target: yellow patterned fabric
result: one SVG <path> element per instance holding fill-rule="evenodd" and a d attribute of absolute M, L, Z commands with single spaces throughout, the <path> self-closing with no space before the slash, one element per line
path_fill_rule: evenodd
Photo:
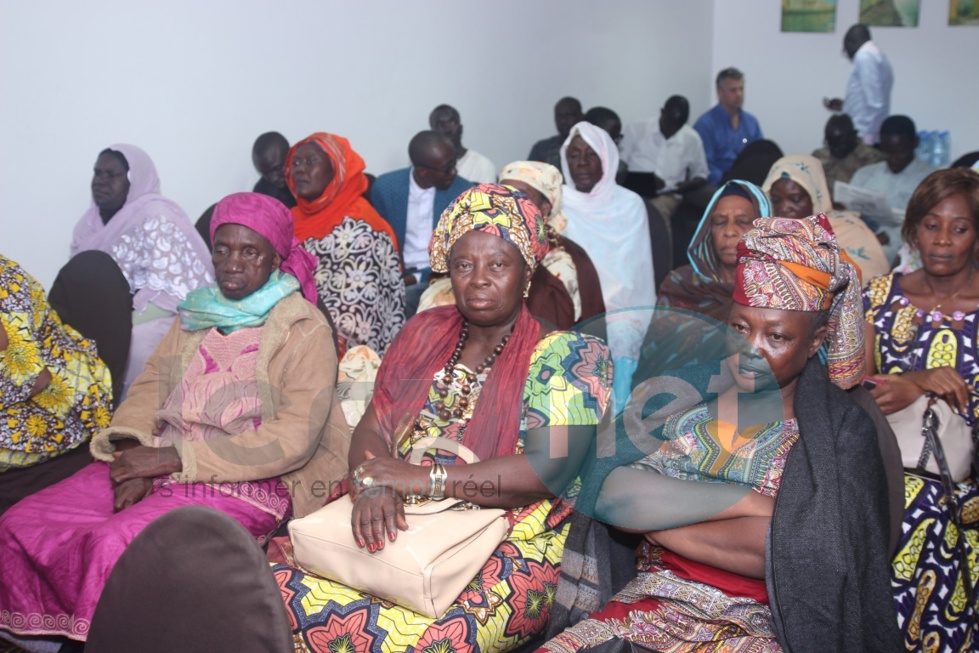
<path fill-rule="evenodd" d="M 861 286 L 858 272 L 838 243 L 826 216 L 820 214 L 800 220 L 781 218 L 760 218 L 738 244 L 739 265 L 736 276 L 733 298 L 735 302 L 749 306 L 798 311 L 830 311 L 825 341 L 829 376 L 837 386 L 846 389 L 856 385 L 864 374 L 864 337 L 861 304 Z"/>
<path fill-rule="evenodd" d="M 951 518 L 944 502 L 944 492 L 938 480 L 905 473 L 905 509 L 901 535 L 893 562 L 892 579 L 899 622 L 907 651 L 973 651 L 979 642 L 979 594 L 966 596 L 964 579 L 968 574 L 974 587 L 979 586 L 979 485 L 974 477 L 958 484 L 955 491 L 961 510 L 963 553 L 959 549 L 959 530 Z M 878 370 L 888 375 L 942 367 L 953 367 L 973 388 L 979 381 L 979 310 L 967 313 L 959 320 L 944 315 L 938 320 L 912 303 L 902 290 L 903 275 L 896 273 L 874 278 L 864 291 L 865 319 L 875 330 L 874 352 Z M 972 393 L 968 409 L 962 416 L 972 425 L 979 419 L 979 397 Z"/>
<path fill-rule="evenodd" d="M 577 485 L 557 500 L 544 500 L 509 512 L 510 533 L 448 611 L 437 620 L 339 584 L 305 574 L 292 566 L 280 564 L 272 566 L 293 627 L 296 650 L 318 653 L 494 653 L 512 650 L 544 631 L 553 603 Z M 596 426 L 607 406 L 610 388 L 609 349 L 595 337 L 556 331 L 536 344 L 523 394 L 524 411 L 516 453 L 522 453 L 526 431 L 551 426 Z M 487 375 L 479 374 L 468 395 L 468 405 L 462 406 L 462 380 L 471 371 L 457 364 L 452 382 L 444 381 L 444 370 L 437 371 L 411 437 L 402 442 L 398 454 L 407 458 L 413 442 L 430 434 L 459 442 Z M 450 453 L 429 451 L 426 455 L 445 465 L 462 464 Z M 464 408 L 462 415 L 443 417 L 445 408 Z"/>
<path fill-rule="evenodd" d="M 0 466 L 0 473 L 10 468 L 31 466 L 70 450 L 89 440 L 96 431 L 109 425 L 112 394 L 110 373 L 97 354 L 95 345 L 64 324 L 48 303 L 40 284 L 11 260 L 0 255 L 0 325 L 6 337 L 7 346 L 0 350 Z M 41 392 L 34 393 L 34 387 L 46 369 L 52 377 Z"/>
<path fill-rule="evenodd" d="M 515 188 L 490 184 L 482 184 L 464 192 L 443 212 L 433 234 L 430 246 L 431 267 L 435 273 L 447 273 L 449 256 L 453 245 L 466 233 L 474 230 L 492 234 L 504 239 L 517 247 L 532 272 L 547 253 L 548 247 L 546 224 L 536 206 Z"/>

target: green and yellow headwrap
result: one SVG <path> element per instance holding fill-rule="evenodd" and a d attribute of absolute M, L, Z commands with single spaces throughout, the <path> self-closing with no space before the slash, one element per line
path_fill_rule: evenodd
<path fill-rule="evenodd" d="M 433 234 L 429 249 L 432 271 L 438 273 L 447 273 L 449 255 L 452 247 L 464 234 L 475 230 L 495 235 L 516 246 L 532 272 L 548 251 L 545 222 L 536 206 L 523 194 L 511 187 L 492 184 L 481 184 L 465 191 L 443 212 Z"/>

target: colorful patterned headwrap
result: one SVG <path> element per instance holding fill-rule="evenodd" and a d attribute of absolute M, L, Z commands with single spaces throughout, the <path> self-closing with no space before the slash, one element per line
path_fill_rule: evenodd
<path fill-rule="evenodd" d="M 819 214 L 800 220 L 781 218 L 762 218 L 755 221 L 753 229 L 746 233 L 738 246 L 739 263 L 735 283 L 733 301 L 748 306 L 811 312 L 830 310 L 825 341 L 830 379 L 838 386 L 845 389 L 857 384 L 864 374 L 864 339 L 862 305 L 859 276 L 852 262 L 838 243 L 826 216 Z"/>
<path fill-rule="evenodd" d="M 462 236 L 470 231 L 481 231 L 500 237 L 516 246 L 532 272 L 548 251 L 545 222 L 536 206 L 522 193 L 511 187 L 489 184 L 481 184 L 465 191 L 443 212 L 433 234 L 429 247 L 432 270 L 437 273 L 447 273 L 449 256 L 452 247 Z"/>
<path fill-rule="evenodd" d="M 562 210 L 562 194 L 563 178 L 561 173 L 555 166 L 545 163 L 534 161 L 515 161 L 505 166 L 500 173 L 498 179 L 501 183 L 505 180 L 517 180 L 522 181 L 538 191 L 548 200 L 552 207 L 550 215 L 546 217 L 546 222 L 556 234 L 561 234 L 567 228 L 567 219 Z"/>

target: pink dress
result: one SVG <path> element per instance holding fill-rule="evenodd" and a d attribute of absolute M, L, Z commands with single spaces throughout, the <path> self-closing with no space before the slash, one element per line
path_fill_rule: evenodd
<path fill-rule="evenodd" d="M 60 636 L 85 641 L 100 593 L 120 554 L 145 526 L 166 512 L 186 505 L 202 505 L 217 509 L 237 519 L 261 543 L 292 513 L 288 490 L 277 478 L 233 483 L 177 483 L 164 476 L 154 480 L 153 494 L 119 513 L 113 512 L 113 489 L 107 463 L 95 462 L 71 477 L 21 501 L 0 517 L 0 627 L 18 636 Z M 255 369 L 261 328 L 240 329 L 226 336 L 213 329 L 203 339 L 182 382 L 164 402 L 157 414 L 157 439 L 160 446 L 169 446 L 178 432 L 186 440 L 209 440 L 232 436 L 257 428 L 261 422 Z"/>

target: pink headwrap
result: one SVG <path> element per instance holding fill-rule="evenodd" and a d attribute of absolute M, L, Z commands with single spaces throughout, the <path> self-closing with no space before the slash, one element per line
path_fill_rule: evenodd
<path fill-rule="evenodd" d="M 293 235 L 293 217 L 289 210 L 277 199 L 257 193 L 242 192 L 230 195 L 221 200 L 215 207 L 210 224 L 210 236 L 212 243 L 216 230 L 223 224 L 239 224 L 253 230 L 269 242 L 282 259 L 280 270 L 296 277 L 300 284 L 304 297 L 313 304 L 317 304 L 317 290 L 314 279 L 314 271 L 318 260 L 303 248 L 299 242 Z"/>

